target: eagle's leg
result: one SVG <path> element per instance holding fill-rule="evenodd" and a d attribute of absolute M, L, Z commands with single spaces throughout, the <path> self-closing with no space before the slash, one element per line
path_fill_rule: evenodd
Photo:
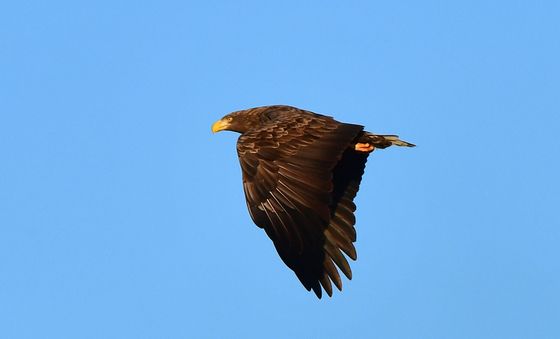
<path fill-rule="evenodd" d="M 369 153 L 374 151 L 375 147 L 369 143 L 365 143 L 357 142 L 354 147 L 355 151 Z"/>

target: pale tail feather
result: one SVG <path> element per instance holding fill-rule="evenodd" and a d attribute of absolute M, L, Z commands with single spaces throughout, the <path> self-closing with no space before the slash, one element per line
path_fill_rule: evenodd
<path fill-rule="evenodd" d="M 414 147 L 417 145 L 398 139 L 400 138 L 396 135 L 379 135 L 382 137 L 390 142 L 392 143 L 390 144 L 397 146 L 410 147 Z"/>
<path fill-rule="evenodd" d="M 409 147 L 413 147 L 416 145 L 399 139 L 398 135 L 379 135 L 368 132 L 365 132 L 364 135 L 367 139 L 360 142 L 367 142 L 371 144 L 377 148 L 385 148 L 393 145 L 398 146 Z"/>

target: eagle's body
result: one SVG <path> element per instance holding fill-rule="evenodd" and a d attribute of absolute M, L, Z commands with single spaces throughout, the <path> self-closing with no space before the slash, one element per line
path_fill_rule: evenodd
<path fill-rule="evenodd" d="M 307 290 L 313 290 L 320 299 L 322 293 L 321 285 L 330 297 L 332 293 L 331 280 L 340 291 L 343 284 L 335 265 L 351 280 L 351 268 L 343 254 L 356 261 L 356 251 L 353 243 L 356 239 L 354 212 L 356 208 L 353 200 L 358 190 L 368 155 L 375 147 L 384 148 L 391 145 L 415 146 L 398 139 L 395 135 L 377 135 L 363 131 L 363 126 L 338 122 L 332 118 L 288 106 L 266 106 L 230 113 L 214 124 L 213 131 L 229 130 L 241 133 L 237 143 L 237 150 L 243 177 L 243 186 L 250 215 L 256 225 L 264 229 L 273 242 L 278 253 L 287 266 L 293 270 Z"/>

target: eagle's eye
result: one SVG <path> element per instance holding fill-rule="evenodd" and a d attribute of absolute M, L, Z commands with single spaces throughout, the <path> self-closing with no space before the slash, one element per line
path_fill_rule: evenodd
<path fill-rule="evenodd" d="M 233 117 L 230 116 L 225 119 L 229 122 L 231 122 L 233 119 Z"/>

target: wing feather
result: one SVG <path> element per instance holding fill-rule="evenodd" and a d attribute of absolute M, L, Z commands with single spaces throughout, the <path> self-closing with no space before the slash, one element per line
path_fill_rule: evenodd
<path fill-rule="evenodd" d="M 353 243 L 356 239 L 354 214 L 355 206 L 352 201 L 357 191 L 365 162 L 365 157 L 352 174 L 353 180 L 346 180 L 349 174 L 342 170 L 342 162 L 356 161 L 347 157 L 349 147 L 362 131 L 362 126 L 339 123 L 331 118 L 302 111 L 296 117 L 288 115 L 284 118 L 278 118 L 240 136 L 237 146 L 243 177 L 243 185 L 250 214 L 256 225 L 264 229 L 273 242 L 281 258 L 296 274 L 307 290 L 312 290 L 321 298 L 321 286 L 330 297 L 332 293 L 331 280 L 340 291 L 342 283 L 334 263 L 351 280 L 351 269 L 342 251 L 352 259 L 357 258 Z"/>

